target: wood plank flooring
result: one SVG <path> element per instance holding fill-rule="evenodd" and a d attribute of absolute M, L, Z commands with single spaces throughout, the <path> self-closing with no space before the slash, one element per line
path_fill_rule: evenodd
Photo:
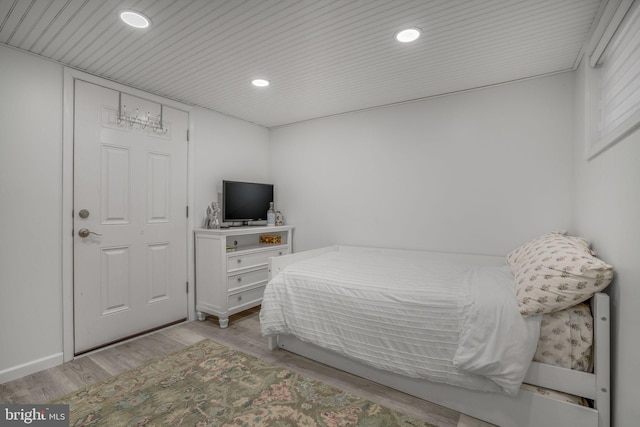
<path fill-rule="evenodd" d="M 219 328 L 216 317 L 209 317 L 203 322 L 195 321 L 175 325 L 138 338 L 90 353 L 58 366 L 0 385 L 0 403 L 43 403 L 78 389 L 179 350 L 206 338 L 210 339 L 312 378 L 429 422 L 440 427 L 486 427 L 491 425 L 486 423 L 366 380 L 282 350 L 269 351 L 265 338 L 260 335 L 259 320 L 259 307 L 230 317 L 230 326 L 225 329 Z"/>

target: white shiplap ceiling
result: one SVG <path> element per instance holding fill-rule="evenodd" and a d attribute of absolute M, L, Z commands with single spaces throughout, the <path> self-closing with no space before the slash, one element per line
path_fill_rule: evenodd
<path fill-rule="evenodd" d="M 30 0 L 0 0 L 0 42 L 105 78 L 189 104 L 205 107 L 269 127 L 433 96 L 574 69 L 601 4 L 601 0 L 466 0 Z M 153 25 L 145 31 L 127 27 L 117 16 L 121 9 L 139 10 L 151 18 Z M 395 32 L 410 25 L 423 29 L 422 38 L 410 44 L 401 44 L 392 39 Z M 257 76 L 272 81 L 269 88 L 254 88 L 249 82 Z"/>

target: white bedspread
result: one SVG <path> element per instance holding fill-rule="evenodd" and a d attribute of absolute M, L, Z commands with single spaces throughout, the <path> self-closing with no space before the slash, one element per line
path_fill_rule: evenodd
<path fill-rule="evenodd" d="M 311 259 L 292 264 L 270 281 L 265 290 L 260 316 L 262 335 L 291 334 L 300 339 L 332 350 L 374 367 L 413 377 L 423 378 L 478 390 L 503 391 L 511 395 L 516 394 L 535 352 L 540 324 L 540 316 L 523 319 L 519 312 L 514 293 L 513 277 L 508 267 L 493 267 L 456 264 L 452 262 L 432 261 L 419 257 L 394 256 L 389 254 L 332 252 Z"/>

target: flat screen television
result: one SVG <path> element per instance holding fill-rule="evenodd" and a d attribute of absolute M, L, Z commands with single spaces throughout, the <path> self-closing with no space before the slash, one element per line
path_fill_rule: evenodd
<path fill-rule="evenodd" d="M 223 222 L 237 222 L 248 223 L 252 221 L 263 221 L 267 219 L 267 211 L 270 206 L 270 202 L 274 201 L 274 188 L 273 184 L 258 183 L 231 181 L 223 180 Z"/>

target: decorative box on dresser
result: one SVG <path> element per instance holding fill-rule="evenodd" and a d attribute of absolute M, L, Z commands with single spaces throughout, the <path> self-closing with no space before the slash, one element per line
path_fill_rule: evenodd
<path fill-rule="evenodd" d="M 221 329 L 228 326 L 229 316 L 261 304 L 264 291 L 269 276 L 268 265 L 268 258 L 291 254 L 293 225 L 282 226 L 255 226 L 214 229 L 195 229 L 195 272 L 196 312 L 199 320 L 204 320 L 207 314 L 217 316 Z M 260 236 L 266 236 L 262 240 L 271 243 L 261 243 Z"/>

